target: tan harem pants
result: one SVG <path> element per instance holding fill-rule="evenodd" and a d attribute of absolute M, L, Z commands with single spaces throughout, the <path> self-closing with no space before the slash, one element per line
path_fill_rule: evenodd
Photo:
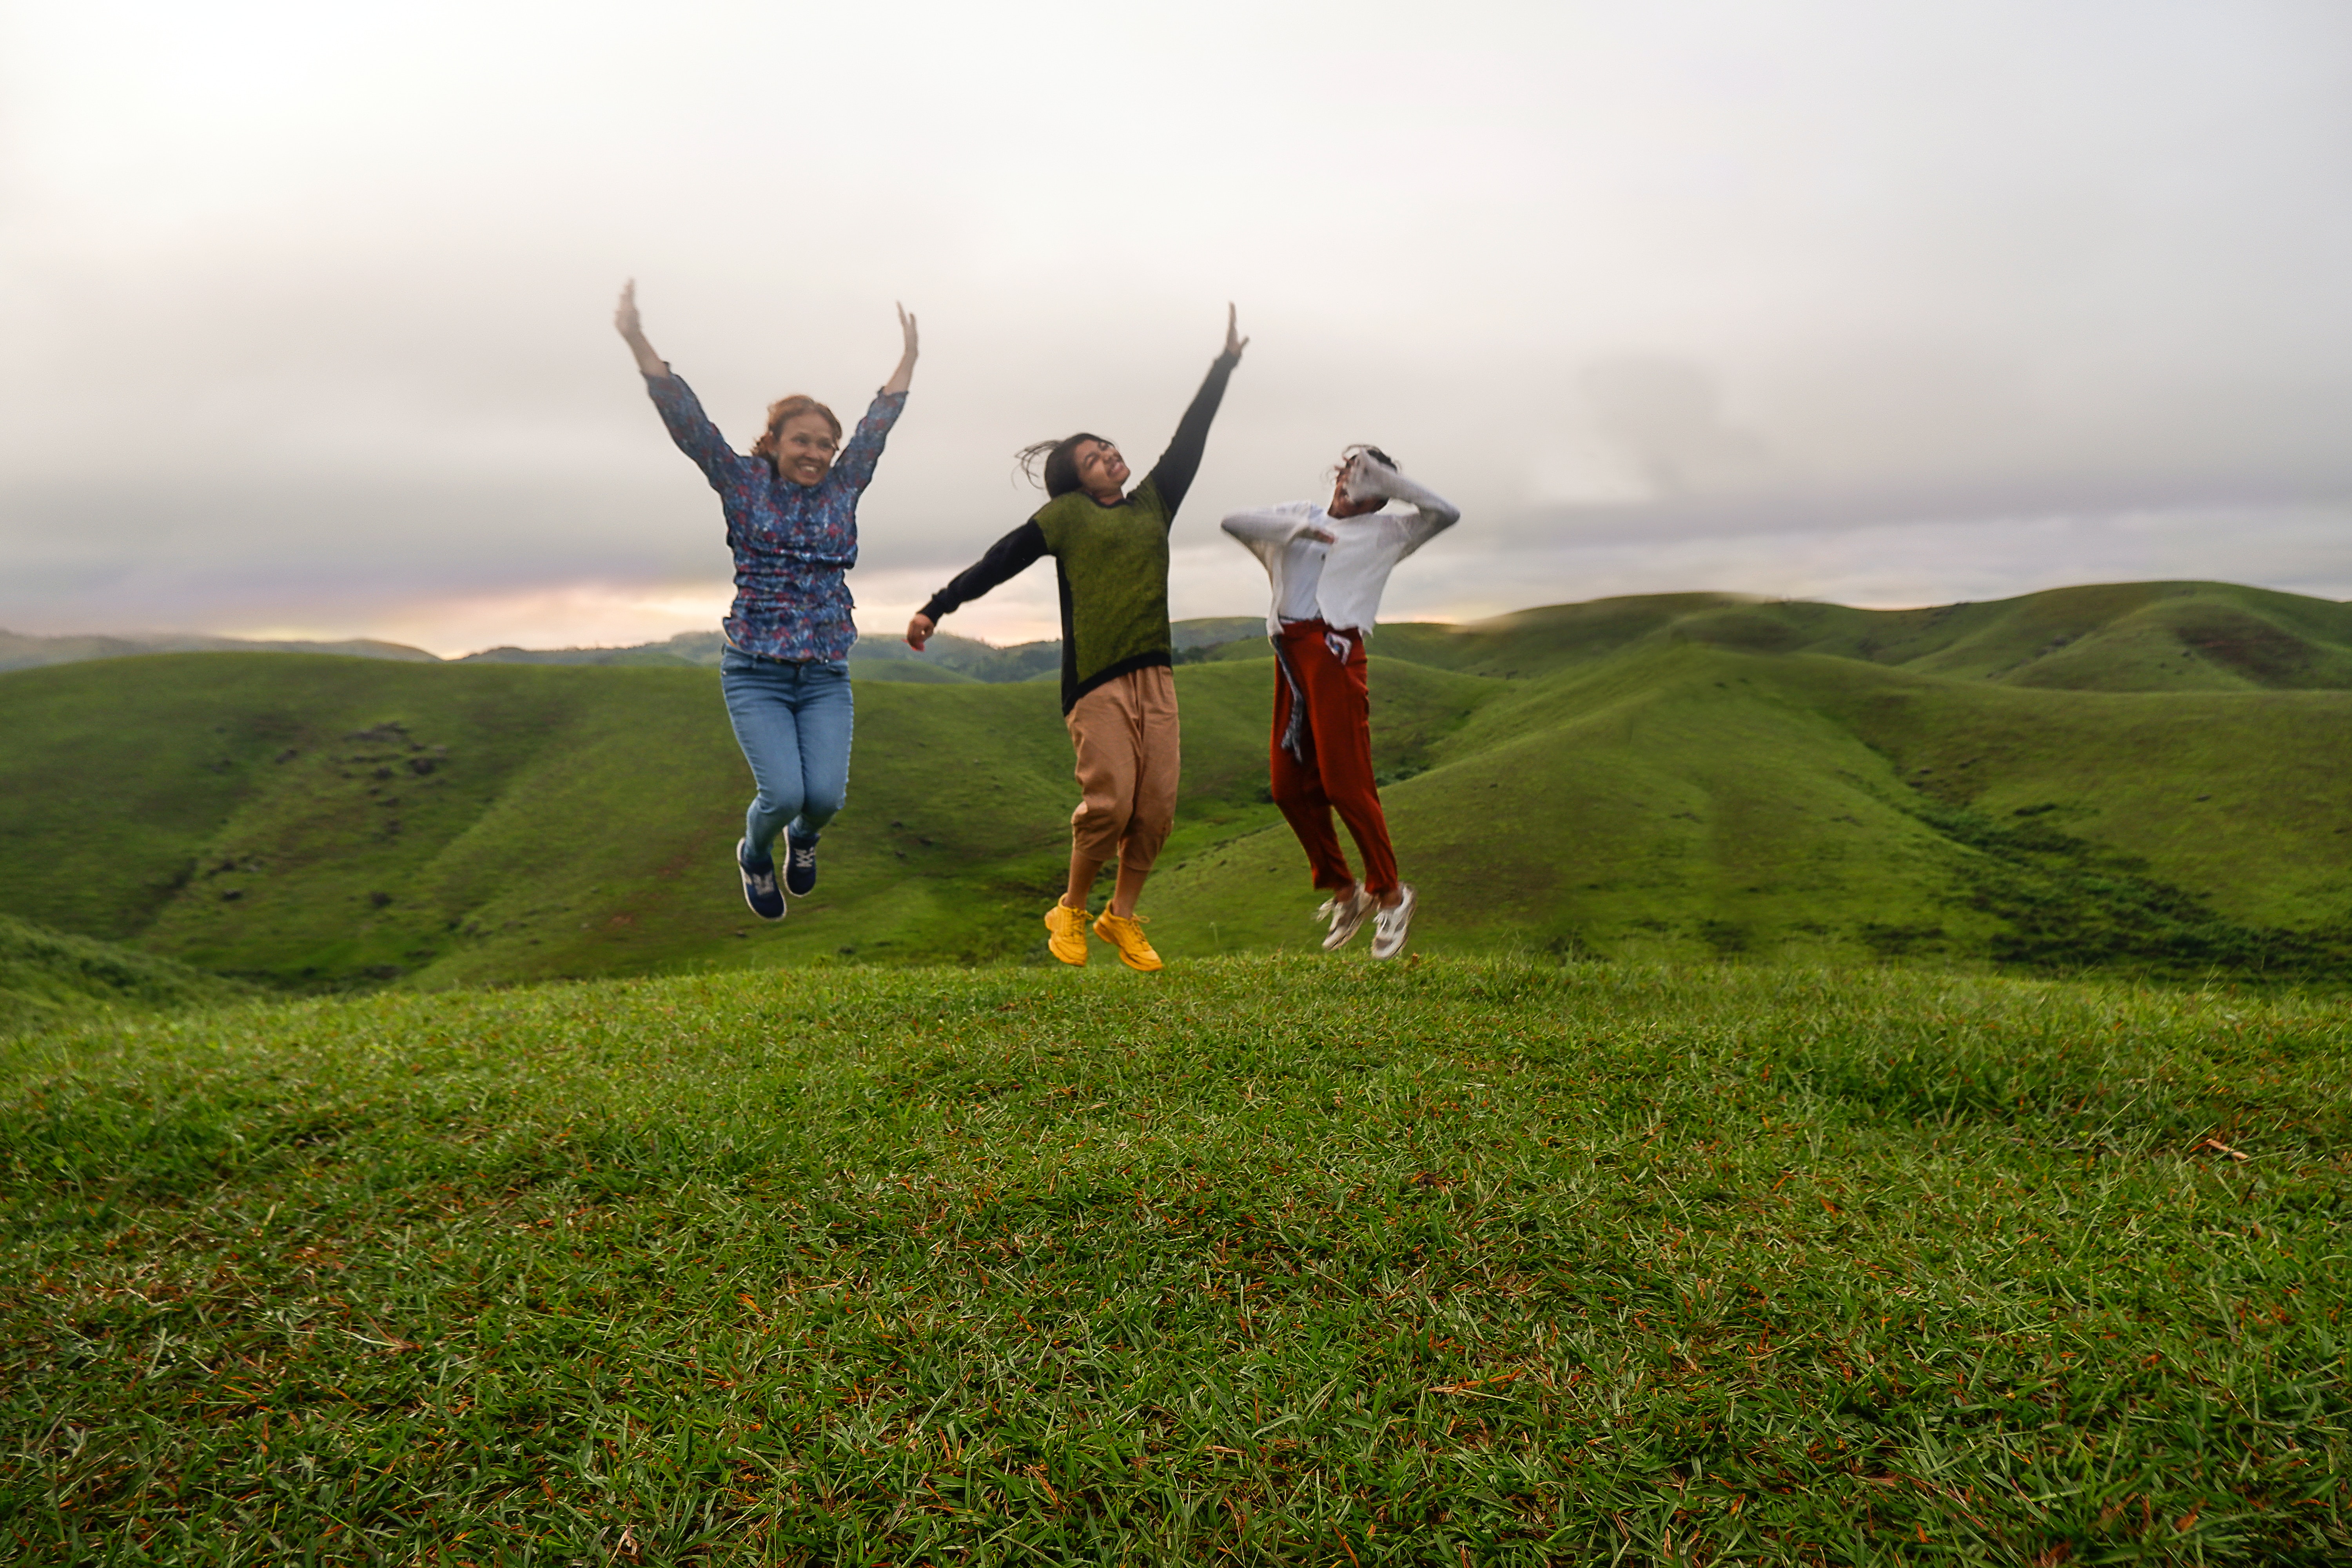
<path fill-rule="evenodd" d="M 1151 666 L 1116 677 L 1081 697 L 1065 719 L 1076 750 L 1076 774 L 1084 795 L 1071 819 L 1074 851 L 1097 860 L 1118 859 L 1123 871 L 1148 872 L 1172 828 L 1181 763 L 1179 716 L 1171 668 Z"/>

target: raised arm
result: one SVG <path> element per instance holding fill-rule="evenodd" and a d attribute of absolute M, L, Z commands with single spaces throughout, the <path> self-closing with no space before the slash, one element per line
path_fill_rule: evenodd
<path fill-rule="evenodd" d="M 1412 514 L 1390 518 L 1402 535 L 1407 555 L 1460 520 L 1459 508 L 1364 452 L 1350 459 L 1344 483 L 1349 496 L 1357 500 L 1400 500 L 1413 508 Z"/>
<path fill-rule="evenodd" d="M 904 342 L 903 355 L 890 380 L 884 384 L 837 457 L 828 478 L 828 483 L 847 484 L 860 492 L 870 484 L 888 433 L 902 412 L 918 351 L 915 318 L 901 307 L 898 309 Z"/>
<path fill-rule="evenodd" d="M 714 489 L 723 493 L 730 482 L 738 479 L 744 466 L 756 461 L 735 453 L 705 413 L 694 393 L 655 352 L 642 331 L 631 281 L 624 288 L 614 322 L 628 344 L 646 382 L 646 388 L 675 444 L 698 465 Z"/>
<path fill-rule="evenodd" d="M 1034 518 L 998 540 L 978 561 L 935 595 L 910 620 L 905 639 L 919 652 L 936 628 L 938 620 L 971 600 L 980 597 L 1027 568 L 1046 553 L 1046 542 L 1043 531 Z"/>
<path fill-rule="evenodd" d="M 1206 437 L 1231 374 L 1249 340 L 1238 336 L 1234 307 L 1230 303 L 1225 345 L 1182 418 L 1170 444 L 1147 478 L 1146 483 L 1156 487 L 1171 523 L 1203 456 Z"/>

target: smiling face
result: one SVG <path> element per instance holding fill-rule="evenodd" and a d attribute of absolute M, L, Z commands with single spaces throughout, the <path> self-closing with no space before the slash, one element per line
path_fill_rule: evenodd
<path fill-rule="evenodd" d="M 810 412 L 793 415 L 779 429 L 772 457 L 780 476 L 790 482 L 805 486 L 819 483 L 828 472 L 837 449 L 837 442 L 829 421 L 820 414 Z"/>
<path fill-rule="evenodd" d="M 1081 488 L 1100 503 L 1108 505 L 1120 498 L 1130 471 L 1114 444 L 1099 440 L 1089 440 L 1081 444 L 1073 456 Z"/>

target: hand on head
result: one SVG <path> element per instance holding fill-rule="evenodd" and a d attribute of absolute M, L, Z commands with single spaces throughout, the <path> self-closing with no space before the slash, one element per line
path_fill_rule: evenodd
<path fill-rule="evenodd" d="M 1387 469 L 1370 451 L 1359 449 L 1348 453 L 1339 469 L 1330 503 L 1326 510 L 1334 519 L 1359 516 L 1381 510 L 1386 502 L 1385 494 L 1372 484 L 1373 476 Z"/>

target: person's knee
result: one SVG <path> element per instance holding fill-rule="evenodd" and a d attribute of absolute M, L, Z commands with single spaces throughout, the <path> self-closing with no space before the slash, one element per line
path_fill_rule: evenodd
<path fill-rule="evenodd" d="M 1107 860 L 1115 857 L 1122 841 L 1128 837 L 1132 818 L 1131 809 L 1119 804 L 1089 795 L 1084 798 L 1071 818 L 1073 849 L 1078 853 Z"/>
<path fill-rule="evenodd" d="M 1089 801 L 1073 821 L 1074 842 L 1082 847 L 1096 846 L 1115 847 L 1129 836 L 1134 821 L 1132 810 L 1106 806 L 1098 807 Z M 1106 848 L 1106 853 L 1114 853 L 1115 849 Z"/>
<path fill-rule="evenodd" d="M 1122 868 L 1139 875 L 1148 874 L 1154 866 L 1168 837 L 1166 832 L 1130 831 L 1118 845 L 1118 859 Z"/>

